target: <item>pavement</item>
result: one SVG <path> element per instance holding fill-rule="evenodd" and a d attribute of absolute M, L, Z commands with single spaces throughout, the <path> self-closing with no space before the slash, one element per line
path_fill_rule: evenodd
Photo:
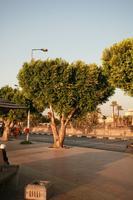
<path fill-rule="evenodd" d="M 43 180 L 50 181 L 53 185 L 53 194 L 50 200 L 128 200 L 133 200 L 133 154 L 94 149 L 89 148 L 73 147 L 68 147 L 63 149 L 59 149 L 49 148 L 50 144 L 44 143 L 35 142 L 29 145 L 24 145 L 20 144 L 20 140 L 15 140 L 7 142 L 7 152 L 9 160 L 12 164 L 20 164 L 20 169 L 18 174 L 6 183 L 4 183 L 0 190 L 0 199 L 5 200 L 24 200 L 24 190 L 27 184 L 31 183 L 35 180 Z"/>

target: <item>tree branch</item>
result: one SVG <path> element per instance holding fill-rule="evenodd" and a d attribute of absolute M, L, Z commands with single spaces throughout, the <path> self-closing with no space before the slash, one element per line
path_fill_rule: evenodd
<path fill-rule="evenodd" d="M 52 124 L 56 123 L 55 122 L 54 112 L 51 104 L 50 105 L 50 112 L 48 112 L 48 116 L 51 120 Z"/>
<path fill-rule="evenodd" d="M 73 115 L 76 110 L 76 108 L 74 108 L 69 114 L 66 120 L 65 125 L 65 127 Z"/>

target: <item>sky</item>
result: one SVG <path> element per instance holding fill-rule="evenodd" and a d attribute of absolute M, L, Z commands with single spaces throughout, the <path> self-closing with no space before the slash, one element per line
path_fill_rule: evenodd
<path fill-rule="evenodd" d="M 34 59 L 40 59 L 55 58 L 59 57 L 71 62 L 78 60 L 82 60 L 87 63 L 95 63 L 101 66 L 101 58 L 103 50 L 124 39 L 133 37 L 133 0 L 59 0 L 0 0 L 0 45 L 1 49 L 0 58 L 0 87 L 7 85 L 14 87 L 14 85 L 18 84 L 17 75 L 22 66 L 25 61 L 31 61 L 31 51 L 35 48 L 47 48 L 48 52 L 44 53 L 40 51 L 33 51 L 33 55 Z M 111 101 L 117 101 L 119 105 L 122 105 L 123 109 L 123 113 L 129 109 L 133 109 L 133 98 L 130 97 L 124 94 L 121 90 L 117 89 L 115 95 L 111 97 L 107 103 L 101 106 L 102 113 L 105 115 L 111 115 Z"/>

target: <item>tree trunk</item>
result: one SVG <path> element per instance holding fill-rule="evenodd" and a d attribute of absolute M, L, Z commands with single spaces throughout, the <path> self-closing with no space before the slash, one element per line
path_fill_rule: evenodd
<path fill-rule="evenodd" d="M 53 147 L 58 148 L 63 148 L 64 141 L 66 133 L 66 127 L 69 121 L 74 113 L 76 109 L 76 108 L 71 111 L 67 117 L 66 119 L 64 116 L 64 114 L 62 114 L 61 119 L 61 126 L 59 132 L 56 125 L 55 120 L 54 112 L 51 105 L 50 104 L 50 109 L 52 111 L 48 113 L 48 116 L 51 120 L 51 127 L 53 135 L 54 142 Z"/>
<path fill-rule="evenodd" d="M 55 123 L 55 118 L 53 110 L 51 104 L 50 107 L 51 112 L 48 113 L 48 116 L 51 120 L 51 125 L 50 123 L 53 135 L 54 142 L 53 147 L 56 148 L 60 148 L 61 147 L 59 137 L 58 131 Z"/>
<path fill-rule="evenodd" d="M 61 121 L 61 126 L 59 134 L 60 144 L 62 148 L 63 146 L 66 133 L 66 129 L 67 125 L 74 113 L 76 109 L 75 107 L 69 114 L 66 119 L 64 116 L 64 114 L 62 114 Z"/>
<path fill-rule="evenodd" d="M 61 147 L 59 137 L 57 128 L 55 123 L 51 123 L 51 127 L 53 135 L 54 142 L 53 147 L 58 148 L 60 148 Z"/>
<path fill-rule="evenodd" d="M 113 108 L 113 126 L 115 126 L 115 117 L 114 110 L 114 106 L 112 106 Z"/>
<path fill-rule="evenodd" d="M 61 125 L 59 133 L 59 138 L 61 147 L 63 147 L 65 137 L 66 133 L 66 126 L 64 116 L 62 116 L 61 121 Z"/>
<path fill-rule="evenodd" d="M 11 122 L 9 120 L 5 120 L 4 123 L 5 124 L 4 129 L 3 135 L 1 139 L 3 141 L 8 141 L 9 136 L 10 132 L 10 124 Z"/>

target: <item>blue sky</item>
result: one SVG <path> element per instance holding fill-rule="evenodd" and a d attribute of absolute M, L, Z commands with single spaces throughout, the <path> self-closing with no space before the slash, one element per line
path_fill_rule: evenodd
<path fill-rule="evenodd" d="M 70 62 L 81 59 L 87 63 L 94 63 L 101 64 L 101 59 L 102 51 L 107 47 L 126 38 L 133 37 L 133 0 L 59 0 L 0 0 L 0 25 L 1 29 L 0 34 L 0 43 L 1 47 L 0 60 L 0 87 L 7 85 L 7 84 L 13 86 L 18 83 L 16 77 L 20 68 L 25 61 L 30 61 L 31 57 L 31 49 L 36 48 L 48 48 L 48 52 L 44 54 L 43 52 L 37 51 L 33 53 L 34 59 L 41 59 L 61 57 Z M 133 108 L 133 98 L 124 95 L 124 93 L 117 89 L 115 96 L 111 97 L 110 101 L 118 100 L 118 103 L 123 106 L 125 112 L 129 108 Z M 111 112 L 110 102 L 106 103 L 108 104 L 102 106 L 102 110 L 105 115 Z"/>

